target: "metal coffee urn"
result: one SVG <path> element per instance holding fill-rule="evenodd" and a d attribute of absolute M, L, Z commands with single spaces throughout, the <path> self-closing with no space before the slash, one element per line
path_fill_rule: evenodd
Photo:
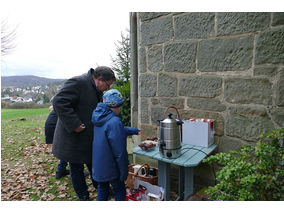
<path fill-rule="evenodd" d="M 171 113 L 169 113 L 167 118 L 158 122 L 160 122 L 160 132 L 159 149 L 160 153 L 163 157 L 172 158 L 176 158 L 180 156 L 181 154 L 181 145 L 182 123 L 183 123 L 180 118 L 176 119 L 173 119 Z M 175 107 L 168 107 L 170 108 L 174 108 L 177 110 Z"/>

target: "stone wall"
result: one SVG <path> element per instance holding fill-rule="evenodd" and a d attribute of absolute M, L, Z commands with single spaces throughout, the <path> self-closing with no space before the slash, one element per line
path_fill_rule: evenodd
<path fill-rule="evenodd" d="M 138 61 L 138 127 L 143 129 L 142 140 L 149 136 L 155 136 L 159 135 L 157 119 L 162 119 L 164 112 L 169 105 L 174 105 L 179 109 L 182 118 L 209 118 L 215 120 L 215 142 L 218 146 L 218 152 L 226 152 L 232 149 L 239 149 L 240 145 L 255 144 L 261 132 L 267 132 L 284 126 L 284 13 L 176 13 L 162 12 L 137 13 L 137 25 L 138 49 L 137 53 Z M 204 165 L 200 165 L 196 174 L 202 174 L 203 178 L 207 176 L 208 167 L 203 170 Z"/>
<path fill-rule="evenodd" d="M 174 105 L 179 109 L 182 118 L 194 117 L 201 118 L 210 118 L 216 120 L 216 130 L 215 139 L 220 151 L 227 151 L 231 149 L 237 149 L 240 145 L 255 143 L 261 132 L 268 132 L 275 128 L 284 127 L 284 13 L 159 13 L 138 13 L 138 126 L 143 129 L 143 137 L 157 135 L 157 120 L 162 119 L 165 109 L 170 105 Z"/>

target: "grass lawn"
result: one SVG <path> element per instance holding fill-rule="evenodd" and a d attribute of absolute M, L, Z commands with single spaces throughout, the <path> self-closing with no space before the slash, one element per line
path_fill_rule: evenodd
<path fill-rule="evenodd" d="M 34 116 L 39 115 L 47 115 L 49 112 L 48 108 L 40 108 L 36 109 L 1 109 L 1 120 L 9 120 L 24 117 Z"/>
<path fill-rule="evenodd" d="M 51 152 L 51 146 L 47 146 L 45 143 L 44 132 L 44 124 L 48 114 L 48 108 L 42 109 L 2 109 L 1 112 L 1 201 L 24 200 L 43 200 L 51 200 L 73 201 L 78 200 L 73 189 L 69 175 L 59 180 L 55 180 L 55 173 L 59 160 L 54 157 Z M 91 200 L 96 200 L 96 190 L 92 187 L 90 178 L 87 178 L 87 183 L 89 188 Z"/>

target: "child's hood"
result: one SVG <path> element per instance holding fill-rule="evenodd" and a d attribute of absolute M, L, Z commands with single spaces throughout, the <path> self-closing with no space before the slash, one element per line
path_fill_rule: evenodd
<path fill-rule="evenodd" d="M 92 117 L 92 121 L 95 126 L 102 126 L 109 120 L 114 116 L 115 116 L 115 114 L 105 103 L 99 102 L 95 110 L 93 112 Z"/>

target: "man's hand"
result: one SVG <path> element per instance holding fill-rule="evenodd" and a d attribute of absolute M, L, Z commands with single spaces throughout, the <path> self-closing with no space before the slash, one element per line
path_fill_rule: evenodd
<path fill-rule="evenodd" d="M 84 124 L 81 124 L 81 125 L 74 130 L 74 131 L 78 133 L 81 132 L 86 128 Z"/>

